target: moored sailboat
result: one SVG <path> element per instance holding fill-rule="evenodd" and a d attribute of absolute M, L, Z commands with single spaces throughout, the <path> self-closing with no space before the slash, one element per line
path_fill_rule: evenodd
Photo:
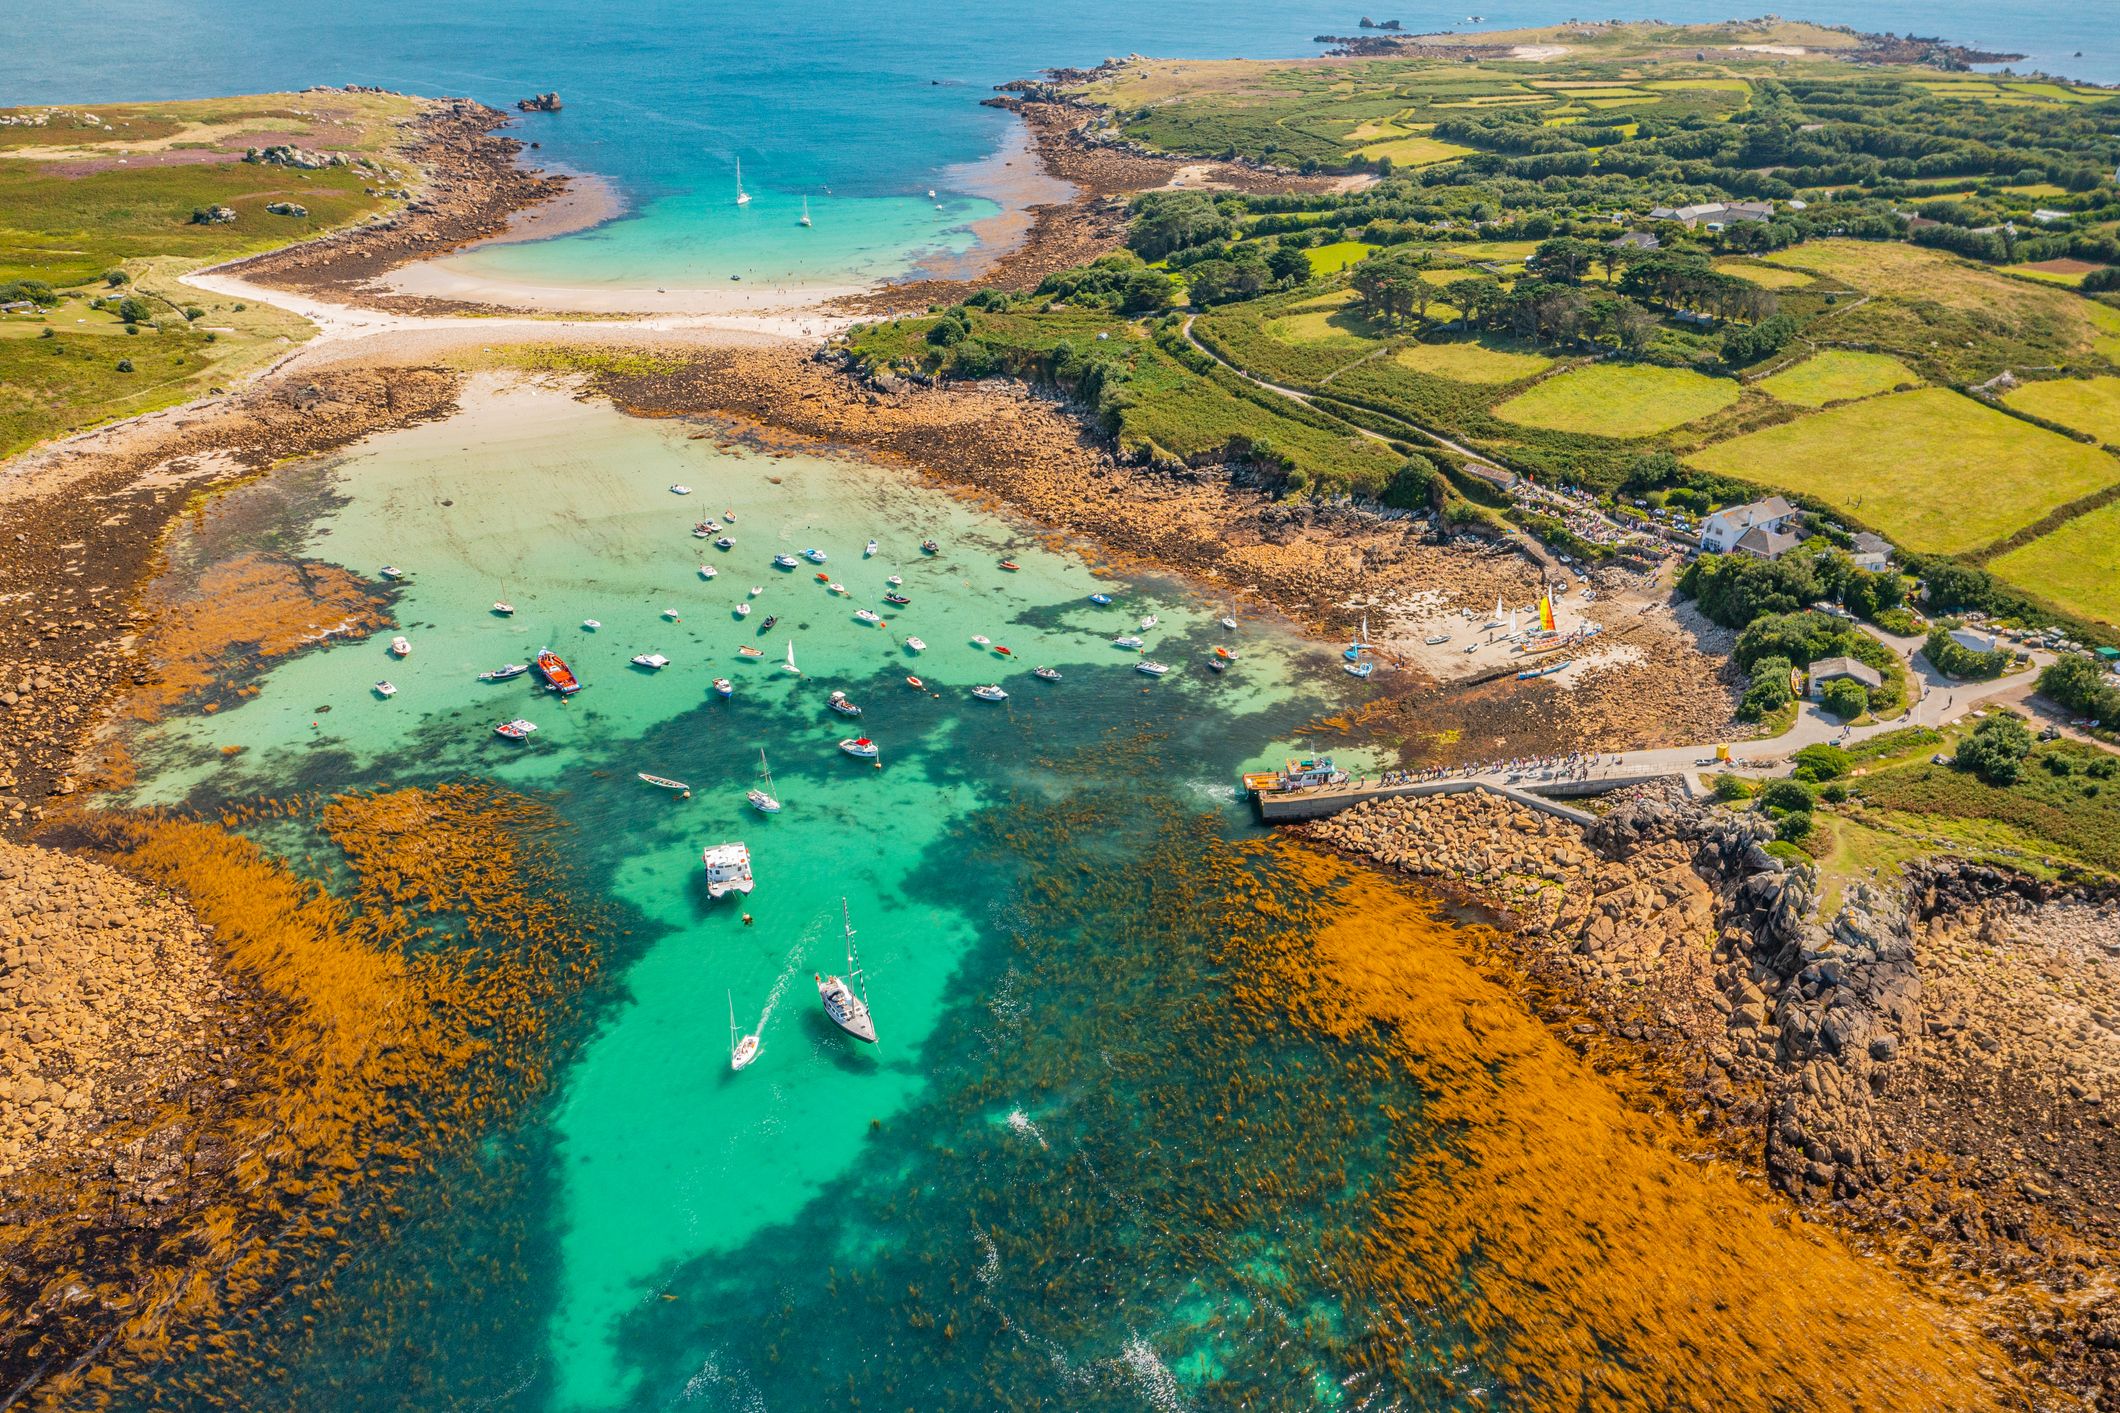
<path fill-rule="evenodd" d="M 731 1071 L 741 1071 L 756 1058 L 762 1046 L 761 1037 L 757 1032 L 739 1038 L 733 1009 L 733 992 L 729 992 L 731 1045 Z"/>
<path fill-rule="evenodd" d="M 773 784 L 765 754 L 762 747 L 760 751 L 761 768 L 760 773 L 762 784 L 753 787 L 747 793 L 747 799 L 753 808 L 764 814 L 778 814 L 782 808 L 781 803 L 773 793 Z"/>
<path fill-rule="evenodd" d="M 854 936 L 846 901 L 842 899 L 844 933 L 847 961 L 847 978 L 814 974 L 823 1008 L 834 1024 L 857 1039 L 867 1043 L 876 1043 L 877 1035 L 865 994 L 865 981 L 855 953 Z"/>

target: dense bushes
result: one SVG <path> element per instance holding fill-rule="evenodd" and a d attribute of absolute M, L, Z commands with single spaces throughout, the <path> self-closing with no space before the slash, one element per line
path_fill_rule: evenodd
<path fill-rule="evenodd" d="M 1844 721 L 1851 721 L 1868 710 L 1868 691 L 1862 684 L 1850 678 L 1838 678 L 1826 684 L 1821 692 L 1821 704 L 1826 711 Z"/>
<path fill-rule="evenodd" d="M 2011 713 L 2001 713 L 1985 718 L 1956 751 L 1955 764 L 1974 773 L 1990 785 L 2007 785 L 2016 781 L 2032 745 L 2032 735 L 2023 721 Z"/>
<path fill-rule="evenodd" d="M 1750 722 L 1764 721 L 1795 701 L 1792 680 L 1793 665 L 1787 657 L 1768 656 L 1760 659 L 1752 665 L 1749 685 L 1740 702 L 1737 713 L 1739 719 Z"/>
<path fill-rule="evenodd" d="M 2038 691 L 2071 712 L 2108 727 L 2120 727 L 2120 688 L 2111 685 L 2099 660 L 2084 654 L 2066 654 L 2042 671 L 2038 680 Z"/>
<path fill-rule="evenodd" d="M 1945 628 L 1939 626 L 1931 630 L 1924 643 L 1923 652 L 1933 666 L 1946 675 L 1963 680 L 1989 680 L 2007 671 L 2013 656 L 2006 648 L 1984 651 L 1967 647 L 1957 642 Z"/>
<path fill-rule="evenodd" d="M 1791 554 L 1772 562 L 1744 555 L 1705 554 L 1688 565 L 1678 582 L 1678 592 L 1695 600 L 1704 616 L 1725 627 L 1742 628 L 1764 614 L 1790 614 L 1820 597 L 1822 588 L 1810 558 Z"/>

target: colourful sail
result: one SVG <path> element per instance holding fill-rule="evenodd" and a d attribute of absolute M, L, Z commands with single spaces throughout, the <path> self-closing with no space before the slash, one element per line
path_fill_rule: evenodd
<path fill-rule="evenodd" d="M 1538 605 L 1540 627 L 1542 631 L 1550 633 L 1556 631 L 1555 622 L 1551 600 L 1550 593 L 1543 594 Z"/>

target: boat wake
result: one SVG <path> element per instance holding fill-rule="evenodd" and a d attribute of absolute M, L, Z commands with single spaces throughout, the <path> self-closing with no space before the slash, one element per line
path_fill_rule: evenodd
<path fill-rule="evenodd" d="M 723 1368 L 718 1354 L 709 1352 L 696 1373 L 686 1382 L 680 1402 L 689 1404 L 711 1396 L 714 1407 L 741 1410 L 745 1413 L 766 1413 L 768 1405 L 761 1392 L 747 1374 L 739 1370 L 733 1372 Z"/>
<path fill-rule="evenodd" d="M 1006 1118 L 1011 1129 L 1017 1133 L 1034 1139 L 1042 1150 L 1049 1151 L 1049 1145 L 1040 1130 L 1023 1109 L 1019 1108 L 1011 1111 Z"/>

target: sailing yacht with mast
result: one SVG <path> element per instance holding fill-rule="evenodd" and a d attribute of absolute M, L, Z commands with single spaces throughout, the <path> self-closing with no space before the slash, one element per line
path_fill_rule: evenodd
<path fill-rule="evenodd" d="M 783 807 L 773 791 L 772 779 L 762 747 L 760 751 L 762 784 L 749 790 L 746 797 L 754 809 L 766 814 L 778 814 Z"/>
<path fill-rule="evenodd" d="M 783 670 L 791 674 L 800 675 L 800 670 L 797 666 L 793 641 L 789 640 L 787 646 L 787 654 Z"/>
<path fill-rule="evenodd" d="M 805 195 L 802 199 L 802 213 L 797 224 L 806 228 L 811 227 L 813 223 L 807 208 L 807 199 Z"/>
<path fill-rule="evenodd" d="M 729 1001 L 731 1041 L 731 1071 L 740 1071 L 749 1065 L 757 1056 L 762 1046 L 760 1034 L 754 1033 L 738 1037 L 733 1008 L 733 992 L 729 992 Z"/>
<path fill-rule="evenodd" d="M 842 905 L 848 974 L 846 978 L 814 974 L 823 1008 L 832 1022 L 857 1039 L 867 1043 L 876 1043 L 877 1037 L 865 994 L 865 982 L 855 954 L 854 934 L 846 901 L 843 896 Z"/>
<path fill-rule="evenodd" d="M 752 198 L 743 188 L 741 173 L 741 164 L 740 157 L 735 159 L 736 183 L 737 192 L 735 200 L 735 204 L 740 207 L 750 204 Z"/>

